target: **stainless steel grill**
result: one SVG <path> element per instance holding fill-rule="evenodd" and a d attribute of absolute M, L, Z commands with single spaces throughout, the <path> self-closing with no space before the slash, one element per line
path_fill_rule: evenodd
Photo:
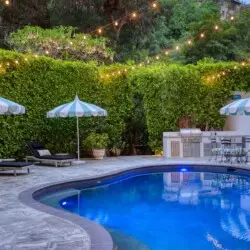
<path fill-rule="evenodd" d="M 180 129 L 181 142 L 182 141 L 184 143 L 200 143 L 201 141 L 201 137 L 202 133 L 200 129 L 196 128 L 194 129 Z"/>

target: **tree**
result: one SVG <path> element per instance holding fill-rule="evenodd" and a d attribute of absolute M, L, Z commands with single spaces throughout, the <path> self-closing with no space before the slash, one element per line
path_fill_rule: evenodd
<path fill-rule="evenodd" d="M 217 61 L 244 60 L 248 60 L 250 53 L 250 9 L 246 9 L 241 11 L 234 21 L 221 21 L 218 16 L 210 16 L 206 19 L 196 23 L 192 23 L 190 27 L 192 33 L 195 38 L 194 41 L 193 46 L 187 46 L 183 51 L 182 55 L 182 59 L 187 63 L 195 63 L 203 58 L 208 57 L 214 58 Z M 201 33 L 204 33 L 204 39 L 200 37 Z"/>

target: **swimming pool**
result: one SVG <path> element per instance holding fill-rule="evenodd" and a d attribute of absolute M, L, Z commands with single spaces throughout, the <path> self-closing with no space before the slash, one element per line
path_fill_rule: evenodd
<path fill-rule="evenodd" d="M 145 250 L 150 249 L 155 250 L 178 249 L 206 250 L 211 249 L 228 249 L 239 250 L 250 249 L 250 177 L 235 174 L 192 171 L 186 168 L 182 168 L 177 171 L 169 172 L 147 173 L 116 178 L 106 181 L 82 187 L 79 183 L 75 186 L 41 196 L 39 200 L 44 204 L 68 211 L 89 219 L 103 226 L 110 232 L 115 243 L 120 249 L 129 250 Z"/>

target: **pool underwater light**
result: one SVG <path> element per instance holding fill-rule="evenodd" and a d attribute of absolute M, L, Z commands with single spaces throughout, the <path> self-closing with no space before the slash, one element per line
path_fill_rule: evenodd
<path fill-rule="evenodd" d="M 186 172 L 187 170 L 187 168 L 181 168 L 180 171 L 182 172 Z"/>

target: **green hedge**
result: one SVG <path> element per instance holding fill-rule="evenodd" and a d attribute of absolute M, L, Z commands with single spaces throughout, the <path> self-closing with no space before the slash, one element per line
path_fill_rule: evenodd
<path fill-rule="evenodd" d="M 76 148 L 76 121 L 74 118 L 64 119 L 46 119 L 46 112 L 63 103 L 72 101 L 76 93 L 77 93 L 81 100 L 99 105 L 108 111 L 108 115 L 107 119 L 101 118 L 84 118 L 80 119 L 80 128 L 81 138 L 83 139 L 93 130 L 97 132 L 107 132 L 111 138 L 111 142 L 115 140 L 121 140 L 121 136 L 125 126 L 124 120 L 129 113 L 131 107 L 129 93 L 127 90 L 127 82 L 118 79 L 108 84 L 101 84 L 99 81 L 99 73 L 95 64 L 78 62 L 67 62 L 41 57 L 37 58 L 3 50 L 0 50 L 0 60 L 3 67 L 8 62 L 12 63 L 6 70 L 0 69 L 0 96 L 13 100 L 25 106 L 27 110 L 27 114 L 22 116 L 0 116 L 1 131 L 0 136 L 0 157 L 9 157 L 15 155 L 19 155 L 24 152 L 24 148 L 23 144 L 25 140 L 37 139 L 46 145 L 55 152 L 75 152 Z M 19 64 L 15 65 L 15 60 L 19 60 Z M 26 56 L 29 59 L 25 61 Z"/>
<path fill-rule="evenodd" d="M 250 65 L 243 66 L 238 63 L 225 63 L 201 62 L 196 65 L 172 65 L 156 64 L 130 71 L 125 75 L 100 79 L 99 74 L 105 72 L 109 73 L 129 67 L 125 65 L 112 65 L 108 67 L 97 67 L 94 63 L 69 62 L 51 59 L 44 57 L 27 56 L 13 52 L 0 50 L 0 61 L 3 66 L 0 70 L 0 96 L 8 98 L 24 105 L 27 109 L 27 114 L 23 116 L 0 116 L 1 131 L 0 136 L 0 157 L 7 157 L 24 154 L 24 140 L 36 139 L 44 143 L 55 152 L 75 152 L 76 146 L 76 122 L 74 118 L 64 119 L 46 119 L 46 112 L 51 109 L 63 103 L 71 101 L 77 93 L 82 100 L 96 104 L 108 110 L 108 115 L 106 119 L 100 118 L 86 118 L 80 119 L 80 131 L 82 141 L 91 132 L 107 132 L 110 138 L 110 147 L 121 141 L 128 141 L 128 136 L 133 128 L 130 124 L 142 123 L 137 126 L 141 131 L 143 142 L 147 141 L 154 151 L 161 150 L 162 140 L 162 132 L 178 130 L 181 122 L 189 120 L 189 126 L 194 125 L 203 129 L 222 129 L 225 117 L 220 116 L 219 110 L 230 98 L 233 90 L 249 90 L 250 84 Z M 12 62 L 7 69 L 4 65 L 8 62 Z M 214 81 L 209 79 L 220 74 Z M 143 101 L 136 101 L 139 96 Z M 19 64 L 15 64 L 15 60 L 19 60 Z M 29 61 L 24 61 L 26 56 Z"/>
<path fill-rule="evenodd" d="M 149 143 L 155 151 L 161 151 L 162 147 L 162 131 L 174 131 L 179 130 L 181 119 L 189 120 L 188 126 L 196 126 L 204 130 L 212 129 L 222 129 L 224 124 L 225 118 L 219 114 L 219 110 L 231 97 L 233 90 L 242 90 L 249 91 L 250 87 L 250 68 L 249 64 L 243 66 L 238 63 L 223 63 L 201 62 L 197 65 L 172 65 L 168 66 L 159 64 L 133 71 L 129 76 L 129 80 L 133 90 L 139 93 L 143 96 L 143 101 L 147 124 L 147 128 L 149 135 Z"/>

